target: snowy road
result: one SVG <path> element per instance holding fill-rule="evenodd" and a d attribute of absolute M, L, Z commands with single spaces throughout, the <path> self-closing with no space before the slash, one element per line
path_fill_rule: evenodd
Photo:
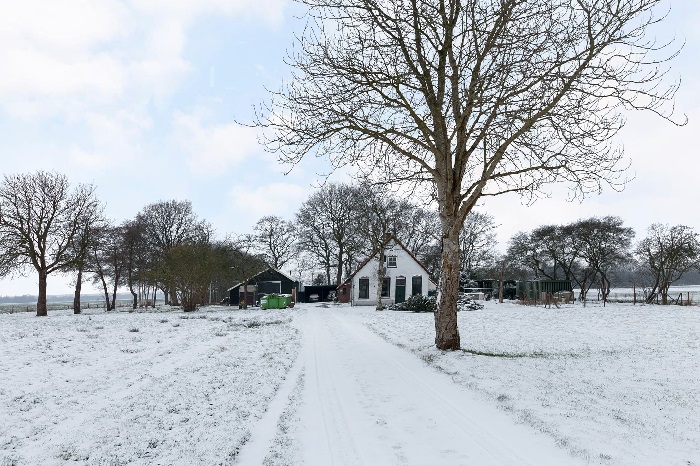
<path fill-rule="evenodd" d="M 296 320 L 304 335 L 304 345 L 301 356 L 306 378 L 297 428 L 305 465 L 433 465 L 548 465 L 579 464 L 577 460 L 555 446 L 552 439 L 534 432 L 528 427 L 516 424 L 502 412 L 477 400 L 468 392 L 453 383 L 449 376 L 434 371 L 413 355 L 382 340 L 349 314 L 352 310 L 311 308 Z"/>

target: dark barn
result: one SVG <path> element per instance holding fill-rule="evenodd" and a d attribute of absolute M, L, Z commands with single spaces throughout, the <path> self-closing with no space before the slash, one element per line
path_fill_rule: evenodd
<path fill-rule="evenodd" d="M 285 274 L 271 267 L 269 267 L 248 279 L 248 293 L 246 301 L 248 305 L 255 305 L 263 295 L 274 293 L 279 294 L 294 294 L 293 290 L 298 290 L 299 286 L 299 282 L 294 280 Z M 230 304 L 235 305 L 241 303 L 244 299 L 244 283 L 242 282 L 228 289 L 229 294 Z"/>

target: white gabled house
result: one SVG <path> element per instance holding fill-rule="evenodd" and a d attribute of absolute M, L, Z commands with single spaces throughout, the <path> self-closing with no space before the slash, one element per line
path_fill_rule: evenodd
<path fill-rule="evenodd" d="M 418 294 L 423 295 L 433 294 L 438 286 L 430 279 L 427 268 L 394 236 L 390 235 L 383 244 L 385 264 L 383 268 L 384 272 L 384 277 L 382 289 L 382 304 L 387 305 L 404 302 L 409 296 Z M 378 272 L 379 249 L 376 249 L 338 288 L 338 301 L 355 305 L 369 305 L 376 306 L 377 302 Z"/>

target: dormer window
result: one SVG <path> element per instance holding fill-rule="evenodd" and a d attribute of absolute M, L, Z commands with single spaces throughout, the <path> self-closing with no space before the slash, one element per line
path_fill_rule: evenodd
<path fill-rule="evenodd" d="M 397 267 L 397 256 L 388 256 L 387 259 L 387 266 L 393 268 Z"/>

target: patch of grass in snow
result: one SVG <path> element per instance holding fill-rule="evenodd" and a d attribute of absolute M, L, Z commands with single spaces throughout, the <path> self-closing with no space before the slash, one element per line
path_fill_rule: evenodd
<path fill-rule="evenodd" d="M 139 332 L 139 329 L 134 327 L 132 328 L 131 328 L 127 331 L 135 333 Z"/>
<path fill-rule="evenodd" d="M 461 349 L 461 352 L 477 356 L 512 359 L 525 358 L 542 358 L 546 359 L 567 358 L 578 358 L 582 356 L 575 353 L 562 354 L 539 352 L 539 351 L 524 353 L 510 353 L 508 352 L 498 353 L 483 351 L 468 349 Z"/>
<path fill-rule="evenodd" d="M 162 323 L 166 323 L 170 321 L 167 319 L 161 319 L 157 322 Z"/>
<path fill-rule="evenodd" d="M 6 457 L 8 456 L 4 457 L 0 460 L 0 466 L 19 466 L 20 464 L 19 460 L 17 458 L 13 457 Z"/>

